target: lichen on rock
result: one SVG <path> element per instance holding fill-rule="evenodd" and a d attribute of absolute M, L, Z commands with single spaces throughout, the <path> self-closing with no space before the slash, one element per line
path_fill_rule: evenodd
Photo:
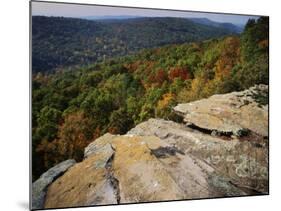
<path fill-rule="evenodd" d="M 191 124 L 204 129 L 218 131 L 222 133 L 229 133 L 238 136 L 248 135 L 247 134 L 249 130 L 254 132 L 263 136 L 268 136 L 268 107 L 266 103 L 266 99 L 268 96 L 268 85 L 259 85 L 250 88 L 250 89 L 239 92 L 234 92 L 226 94 L 214 95 L 208 98 L 189 103 L 179 104 L 174 108 L 175 112 L 184 117 L 184 121 L 189 124 Z"/>

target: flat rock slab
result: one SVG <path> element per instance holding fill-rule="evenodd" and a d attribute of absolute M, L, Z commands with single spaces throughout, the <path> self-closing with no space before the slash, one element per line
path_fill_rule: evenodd
<path fill-rule="evenodd" d="M 130 134 L 121 136 L 117 136 L 106 134 L 89 145 L 93 153 L 87 155 L 82 162 L 75 165 L 68 171 L 49 186 L 45 203 L 45 208 L 85 206 L 91 205 L 115 204 L 160 201 L 189 199 L 215 197 L 245 195 L 246 193 L 233 185 L 222 175 L 217 174 L 216 170 L 206 162 L 193 156 L 192 154 L 183 152 L 174 145 L 155 136 L 141 136 Z"/>
<path fill-rule="evenodd" d="M 41 175 L 39 179 L 35 181 L 32 185 L 32 209 L 40 209 L 44 208 L 44 203 L 47 189 L 50 184 L 76 163 L 75 160 L 71 159 L 62 162 L 53 167 L 43 174 Z"/>
<path fill-rule="evenodd" d="M 220 177 L 225 178 L 233 184 L 239 187 L 248 194 L 268 193 L 268 140 L 261 136 L 256 135 L 244 137 L 242 141 L 235 138 L 225 140 L 219 136 L 218 137 L 207 134 L 174 122 L 160 119 L 151 119 L 138 125 L 127 133 L 131 135 L 146 136 L 154 135 L 158 137 L 167 144 L 176 148 L 187 156 L 189 155 L 194 161 L 199 160 L 197 163 L 206 164 L 212 168 L 214 173 L 209 174 L 210 181 L 220 181 L 215 179 Z M 177 172 L 181 174 L 188 168 L 184 167 L 180 167 L 176 170 L 170 173 Z M 166 165 L 168 170 L 172 165 Z M 227 194 L 232 194 L 228 190 Z M 182 162 L 181 166 L 186 162 Z M 222 194 L 226 194 L 226 192 L 222 192 Z M 179 154 L 178 157 L 183 155 Z M 183 160 L 189 159 L 188 157 Z"/>
<path fill-rule="evenodd" d="M 268 95 L 268 86 L 264 85 L 259 85 L 244 91 L 218 95 L 214 95 L 208 98 L 184 104 L 178 104 L 174 109 L 175 112 L 184 117 L 184 121 L 187 123 L 203 129 L 236 135 L 240 136 L 244 134 L 246 130 L 254 131 L 254 132 L 263 136 L 268 136 L 268 106 L 260 102 L 260 98 L 266 98 Z"/>
<path fill-rule="evenodd" d="M 128 203 L 143 202 L 156 201 L 184 199 L 185 197 L 183 190 L 178 185 L 176 182 L 167 171 L 161 162 L 152 154 L 150 149 L 147 144 L 155 141 L 159 143 L 159 139 L 155 137 L 143 137 L 133 136 L 131 137 L 125 136 L 114 139 L 112 144 L 116 151 L 113 163 L 113 170 L 115 177 L 119 180 L 120 195 L 121 203 Z M 153 148 L 156 148 L 154 144 Z"/>
<path fill-rule="evenodd" d="M 82 162 L 75 165 L 61 177 L 51 184 L 48 190 L 45 203 L 45 208 L 59 208 L 66 207 L 87 206 L 94 205 L 113 204 L 117 204 L 117 199 L 115 195 L 114 190 L 110 182 L 107 166 L 107 164 L 110 160 L 114 152 L 110 145 L 107 144 L 98 152 L 91 156 L 87 158 Z"/>

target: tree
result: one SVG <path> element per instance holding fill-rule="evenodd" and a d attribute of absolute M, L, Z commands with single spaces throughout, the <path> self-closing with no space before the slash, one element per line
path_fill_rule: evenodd
<path fill-rule="evenodd" d="M 171 93 L 165 93 L 162 97 L 162 99 L 158 101 L 156 109 L 156 113 L 157 117 L 165 118 L 166 117 L 171 113 L 171 107 L 170 107 L 175 101 L 175 95 Z"/>
<path fill-rule="evenodd" d="M 172 82 L 175 78 L 180 78 L 181 80 L 185 80 L 190 79 L 190 75 L 187 69 L 188 68 L 180 67 L 173 67 L 175 68 L 171 68 L 169 72 L 169 78 Z"/>
<path fill-rule="evenodd" d="M 132 118 L 132 117 L 129 116 L 125 108 L 120 108 L 120 109 L 113 111 L 110 116 L 110 121 L 108 127 L 109 129 L 107 130 L 111 133 L 116 134 L 123 134 L 127 132 L 132 127 L 134 122 Z"/>
<path fill-rule="evenodd" d="M 222 44 L 220 55 L 218 59 L 215 64 L 216 71 L 215 72 L 215 76 L 218 80 L 222 80 L 223 77 L 231 73 L 231 71 L 234 66 L 235 65 L 240 62 L 240 41 L 238 37 L 227 37 L 223 42 L 223 46 Z"/>
<path fill-rule="evenodd" d="M 114 104 L 116 102 L 114 101 L 113 94 L 106 92 L 104 90 L 96 89 L 95 89 L 90 92 L 89 92 L 87 96 L 84 100 L 81 105 L 81 108 L 86 115 L 90 117 L 95 118 L 94 119 L 96 126 L 101 125 L 106 125 L 108 122 L 110 113 L 117 108 Z"/>
<path fill-rule="evenodd" d="M 241 38 L 242 42 L 242 58 L 244 62 L 250 61 L 255 59 L 255 57 L 260 55 L 260 53 L 264 53 L 258 44 L 262 41 L 270 39 L 269 38 L 269 21 L 268 17 L 260 17 L 257 21 L 250 19 L 247 23 L 244 31 Z"/>
<path fill-rule="evenodd" d="M 163 69 L 159 69 L 154 73 L 155 72 L 151 72 L 148 78 L 148 82 L 151 84 L 156 84 L 157 86 L 161 86 L 164 82 L 168 80 L 167 74 Z"/>
<path fill-rule="evenodd" d="M 84 149 L 92 140 L 94 134 L 93 133 L 94 130 L 91 124 L 91 121 L 87 118 L 83 112 L 78 112 L 66 116 L 64 122 L 59 126 L 58 133 L 58 137 L 51 141 L 51 142 L 44 139 L 41 143 L 37 148 L 37 152 L 43 153 L 44 161 L 45 168 L 49 168 L 57 163 L 67 159 L 73 158 L 77 161 L 82 161 L 84 153 Z"/>
<path fill-rule="evenodd" d="M 47 106 L 46 106 L 42 108 L 38 116 L 37 120 L 38 126 L 35 132 L 34 137 L 36 142 L 41 140 L 45 139 L 48 141 L 49 141 L 55 138 L 57 134 L 57 132 L 59 121 L 61 118 L 61 112 L 58 110 L 54 108 Z"/>

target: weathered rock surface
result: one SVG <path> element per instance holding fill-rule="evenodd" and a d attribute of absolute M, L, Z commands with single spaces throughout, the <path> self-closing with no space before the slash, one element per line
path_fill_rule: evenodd
<path fill-rule="evenodd" d="M 224 95 L 218 95 L 192 103 L 179 105 L 175 109 L 178 114 L 183 115 L 188 125 L 160 119 L 151 119 L 136 126 L 125 135 L 112 135 L 108 133 L 97 139 L 85 148 L 83 161 L 74 165 L 61 176 L 49 185 L 46 197 L 39 198 L 44 202 L 44 208 L 67 207 L 156 201 L 205 198 L 262 194 L 268 194 L 268 121 L 267 106 L 255 95 L 263 95 L 259 92 L 266 92 L 267 86 L 258 86 L 242 92 L 237 92 Z"/>
<path fill-rule="evenodd" d="M 151 119 L 146 122 L 140 124 L 129 132 L 128 133 L 142 136 L 153 135 L 158 137 L 167 144 L 175 147 L 187 155 L 197 159 L 201 163 L 211 166 L 220 177 L 225 177 L 232 184 L 249 194 L 260 193 L 268 193 L 268 140 L 263 137 L 256 134 L 251 134 L 240 139 L 228 137 L 213 136 L 171 121 L 167 121 L 159 119 Z M 214 174 L 210 174 L 210 178 L 211 180 L 215 179 Z"/>
<path fill-rule="evenodd" d="M 230 183 L 228 179 L 216 173 L 214 168 L 205 162 L 190 154 L 186 154 L 175 146 L 154 136 L 141 136 L 133 135 L 115 136 L 107 134 L 98 139 L 90 145 L 85 152 L 86 159 L 73 167 L 51 185 L 48 190 L 45 204 L 45 208 L 109 204 L 172 200 L 199 198 L 213 197 L 246 195 L 246 193 Z"/>
<path fill-rule="evenodd" d="M 268 136 L 268 106 L 262 101 L 267 101 L 268 93 L 268 86 L 264 85 L 260 85 L 249 88 L 251 89 L 240 92 L 233 92 L 228 94 L 214 95 L 209 98 L 185 104 L 178 104 L 174 109 L 175 112 L 183 116 L 186 123 L 196 127 L 225 134 L 231 134 L 241 136 L 245 134 L 249 130 L 253 131 L 263 136 Z"/>
<path fill-rule="evenodd" d="M 113 204 L 117 204 L 118 199 L 115 193 L 114 188 L 111 183 L 112 181 L 109 168 L 108 170 L 108 163 L 114 154 L 114 150 L 110 147 L 105 147 L 96 152 L 95 155 L 87 158 L 82 162 L 75 165 L 61 177 L 51 184 L 48 190 L 45 203 L 45 208 L 64 207 L 84 206 L 91 205 Z M 99 142 L 97 139 L 97 143 Z"/>
<path fill-rule="evenodd" d="M 32 209 L 40 209 L 44 206 L 44 202 L 46 193 L 48 187 L 54 180 L 60 176 L 72 166 L 76 163 L 75 160 L 71 159 L 62 162 L 53 167 L 43 174 L 42 173 L 41 177 L 32 184 Z"/>

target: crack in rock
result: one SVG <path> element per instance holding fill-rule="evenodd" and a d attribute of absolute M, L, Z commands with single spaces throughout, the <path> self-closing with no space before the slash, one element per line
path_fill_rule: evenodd
<path fill-rule="evenodd" d="M 120 193 L 119 180 L 115 177 L 113 172 L 112 169 L 112 164 L 114 159 L 115 153 L 115 149 L 111 146 L 114 152 L 112 155 L 108 160 L 105 166 L 106 170 L 107 170 L 106 175 L 106 177 L 113 189 L 113 191 L 115 195 L 117 202 L 117 204 L 120 204 L 121 196 L 120 198 Z"/>
<path fill-rule="evenodd" d="M 203 128 L 192 123 L 186 123 L 186 126 L 194 130 L 196 130 L 205 134 L 208 134 L 214 136 L 222 136 L 231 138 L 232 136 L 241 137 L 249 135 L 250 131 L 247 129 L 243 128 L 239 130 L 235 131 L 219 131 L 219 130 Z"/>
<path fill-rule="evenodd" d="M 156 149 L 151 149 L 151 154 L 152 154 L 158 158 L 165 158 L 169 156 L 167 155 L 174 156 L 175 156 L 177 152 L 178 153 L 184 155 L 184 152 L 180 150 L 174 146 L 171 146 L 163 147 L 162 146 Z"/>

